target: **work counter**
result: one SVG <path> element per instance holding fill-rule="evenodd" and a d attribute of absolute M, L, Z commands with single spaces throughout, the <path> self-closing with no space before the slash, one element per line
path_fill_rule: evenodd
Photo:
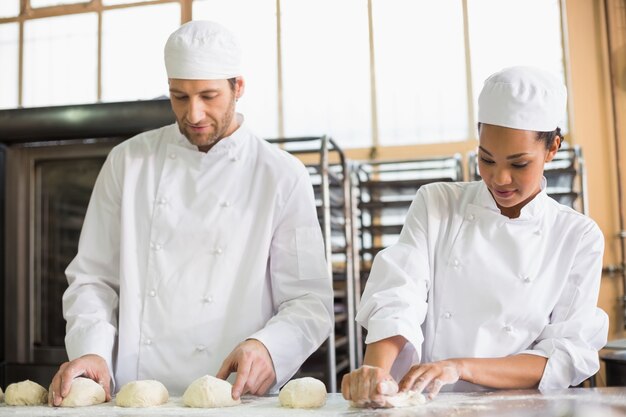
<path fill-rule="evenodd" d="M 582 388 L 551 392 L 542 394 L 534 390 L 499 391 L 476 393 L 443 393 L 424 405 L 406 408 L 392 409 L 361 409 L 353 408 L 338 394 L 330 394 L 324 407 L 313 410 L 296 410 L 279 407 L 277 397 L 244 397 L 241 405 L 233 407 L 217 409 L 194 409 L 183 407 L 180 397 L 174 397 L 166 404 L 158 407 L 137 409 L 131 409 L 114 406 L 112 402 L 96 406 L 79 408 L 23 407 L 0 405 L 0 416 L 195 416 L 239 416 L 262 417 L 340 416 L 361 417 L 378 416 L 401 417 L 417 416 L 432 417 L 497 417 L 609 417 L 626 416 L 626 387 L 614 387 L 610 388 Z"/>

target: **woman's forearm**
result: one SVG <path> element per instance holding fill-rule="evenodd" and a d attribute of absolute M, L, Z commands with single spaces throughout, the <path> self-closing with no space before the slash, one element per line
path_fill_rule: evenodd
<path fill-rule="evenodd" d="M 406 343 L 406 339 L 402 336 L 394 336 L 367 345 L 364 360 L 364 365 L 374 366 L 384 369 L 388 374 L 395 360 Z"/>
<path fill-rule="evenodd" d="M 502 358 L 472 358 L 452 359 L 452 361 L 458 363 L 460 370 L 460 379 L 476 384 L 499 389 L 512 389 L 535 388 L 537 387 L 541 379 L 548 359 L 541 356 L 527 354 L 520 354 Z"/>

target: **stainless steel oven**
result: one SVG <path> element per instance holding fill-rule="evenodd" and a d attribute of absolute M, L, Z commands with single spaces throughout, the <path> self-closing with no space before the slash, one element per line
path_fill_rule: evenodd
<path fill-rule="evenodd" d="M 31 379 L 47 386 L 60 363 L 67 359 L 64 346 L 65 322 L 62 316 L 61 298 L 67 286 L 64 270 L 75 255 L 84 217 L 94 183 L 107 154 L 114 145 L 137 133 L 171 123 L 174 119 L 167 99 L 146 102 L 118 103 L 0 111 L 0 140 L 4 145 L 0 153 L 0 170 L 4 177 L 2 194 L 4 215 L 4 299 L 3 360 L 0 370 L 3 386 L 18 380 Z"/>

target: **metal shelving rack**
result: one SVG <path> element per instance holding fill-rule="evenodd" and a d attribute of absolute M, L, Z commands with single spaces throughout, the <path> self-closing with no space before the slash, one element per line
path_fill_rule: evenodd
<path fill-rule="evenodd" d="M 581 148 L 577 145 L 572 147 L 566 147 L 559 149 L 553 160 L 545 164 L 544 172 L 547 182 L 546 193 L 560 203 L 568 206 L 584 214 L 588 214 L 588 204 L 586 184 L 587 184 L 585 166 Z M 476 151 L 468 153 L 468 171 L 470 180 L 480 180 L 481 178 L 478 170 L 477 157 Z"/>
<path fill-rule="evenodd" d="M 360 290 L 368 279 L 373 260 L 376 254 L 397 240 L 416 192 L 421 186 L 435 182 L 454 182 L 463 180 L 462 159 L 460 153 L 449 156 L 420 159 L 380 161 L 355 163 L 352 169 L 353 183 L 353 199 L 356 203 L 355 245 L 358 249 L 359 265 L 355 272 L 360 278 L 356 287 L 360 289 L 357 294 L 357 307 L 360 296 Z M 359 363 L 362 363 L 363 330 L 357 325 L 358 357 Z"/>
<path fill-rule="evenodd" d="M 314 137 L 282 138 L 268 140 L 297 157 L 305 164 L 310 175 L 315 197 L 317 212 L 324 239 L 328 271 L 332 277 L 334 293 L 334 331 L 323 345 L 306 361 L 298 372 L 297 377 L 311 376 L 325 381 L 329 392 L 337 392 L 337 382 L 343 374 L 357 368 L 354 314 L 355 310 L 354 265 L 352 214 L 350 177 L 347 162 L 343 152 L 332 139 L 326 136 Z"/>
<path fill-rule="evenodd" d="M 449 157 L 442 157 L 423 159 L 368 162 L 358 164 L 355 173 L 358 183 L 356 191 L 359 195 L 359 216 L 361 272 L 362 282 L 367 279 L 372 260 L 377 253 L 396 240 L 401 230 L 408 210 L 417 190 L 423 185 L 434 182 L 450 182 L 463 180 L 462 162 L 459 153 Z"/>

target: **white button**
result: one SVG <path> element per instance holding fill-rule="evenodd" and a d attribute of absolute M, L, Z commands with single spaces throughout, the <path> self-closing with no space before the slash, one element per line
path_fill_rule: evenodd
<path fill-rule="evenodd" d="M 213 250 L 213 254 L 217 255 L 221 255 L 223 252 L 223 250 L 222 249 L 218 247 L 219 248 L 217 248 Z"/>
<path fill-rule="evenodd" d="M 458 268 L 460 265 L 460 261 L 458 259 L 454 259 L 452 263 L 455 268 Z"/>
<path fill-rule="evenodd" d="M 202 300 L 202 302 L 206 304 L 208 303 L 212 303 L 213 301 L 213 300 L 212 296 L 205 296 Z"/>
<path fill-rule="evenodd" d="M 237 162 L 239 160 L 239 156 L 233 156 L 229 159 L 233 162 Z"/>
<path fill-rule="evenodd" d="M 144 344 L 146 345 L 150 345 L 152 344 L 152 340 L 150 339 L 145 339 Z"/>
<path fill-rule="evenodd" d="M 157 243 L 158 244 L 154 244 L 154 250 L 156 251 L 160 251 L 162 249 L 162 245 Z"/>
<path fill-rule="evenodd" d="M 473 214 L 469 214 L 467 217 L 467 220 L 472 221 L 473 221 L 475 217 L 474 216 Z"/>
<path fill-rule="evenodd" d="M 168 156 L 172 159 L 176 159 L 177 155 L 174 153 L 172 153 Z"/>
<path fill-rule="evenodd" d="M 228 201 L 224 201 L 220 203 L 220 206 L 224 208 L 226 208 L 230 206 L 232 204 Z"/>
<path fill-rule="evenodd" d="M 168 204 L 168 199 L 164 197 L 163 197 L 159 199 L 158 202 L 159 205 L 164 205 Z"/>
<path fill-rule="evenodd" d="M 199 345 L 197 346 L 196 347 L 196 351 L 201 352 L 206 350 L 206 346 L 204 345 Z"/>
<path fill-rule="evenodd" d="M 531 282 L 531 278 L 528 276 L 524 276 L 522 279 L 524 283 L 529 283 Z"/>
<path fill-rule="evenodd" d="M 156 297 L 156 292 L 155 290 L 151 290 L 149 293 L 149 296 L 152 297 Z"/>
<path fill-rule="evenodd" d="M 535 232 L 535 234 L 540 236 L 542 233 L 543 232 L 539 229 L 538 228 Z"/>
<path fill-rule="evenodd" d="M 513 330 L 511 326 L 507 325 L 505 326 L 504 326 L 503 330 L 506 332 L 512 332 L 512 330 Z"/>
<path fill-rule="evenodd" d="M 445 312 L 447 313 L 444 313 L 443 317 L 446 319 L 450 319 L 452 316 L 453 315 L 449 312 Z"/>

